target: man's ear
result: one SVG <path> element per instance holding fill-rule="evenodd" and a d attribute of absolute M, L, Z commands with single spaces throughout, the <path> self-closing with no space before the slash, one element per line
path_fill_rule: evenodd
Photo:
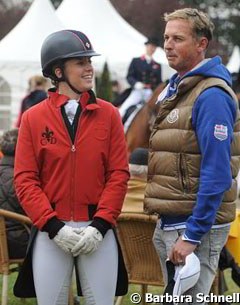
<path fill-rule="evenodd" d="M 198 47 L 200 52 L 202 51 L 206 51 L 207 48 L 209 43 L 208 39 L 205 37 L 201 37 L 198 42 Z"/>

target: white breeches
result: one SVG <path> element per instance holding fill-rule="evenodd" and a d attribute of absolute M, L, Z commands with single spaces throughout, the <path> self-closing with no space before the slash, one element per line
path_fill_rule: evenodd
<path fill-rule="evenodd" d="M 53 240 L 50 240 L 47 233 L 39 231 L 34 244 L 33 253 L 33 267 L 34 281 L 37 297 L 38 305 L 68 305 L 68 300 L 69 288 L 71 284 L 74 264 L 74 259 L 72 255 L 65 252 L 57 246 Z M 117 245 L 113 231 L 109 230 L 105 236 L 97 251 L 88 255 L 80 255 L 76 258 L 76 266 L 80 279 L 81 286 L 86 305 L 113 305 L 115 295 L 117 278 L 118 264 L 118 254 Z M 70 222 L 65 224 L 77 228 L 88 225 L 91 222 Z"/>
<path fill-rule="evenodd" d="M 150 89 L 133 89 L 128 97 L 119 108 L 119 111 L 122 118 L 123 118 L 128 108 L 132 106 L 137 105 L 139 102 L 144 101 L 146 102 L 151 96 L 152 94 L 152 90 Z"/>

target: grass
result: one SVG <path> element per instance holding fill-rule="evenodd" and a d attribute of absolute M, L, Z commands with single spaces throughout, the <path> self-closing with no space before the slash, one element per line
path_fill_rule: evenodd
<path fill-rule="evenodd" d="M 16 271 L 9 276 L 8 291 L 8 305 L 37 305 L 37 303 L 35 299 L 26 299 L 25 303 L 23 303 L 21 299 L 17 298 L 13 295 L 13 286 L 17 275 Z M 0 274 L 0 291 L 2 291 L 2 277 Z"/>
<path fill-rule="evenodd" d="M 23 304 L 22 300 L 13 296 L 12 290 L 16 277 L 16 272 L 15 274 L 11 274 L 9 278 L 9 300 L 8 304 L 11 305 L 23 305 Z M 235 292 L 240 293 L 240 287 L 239 287 L 232 281 L 231 276 L 231 270 L 227 269 L 224 273 L 225 273 L 225 277 L 228 288 L 228 291 L 224 294 L 226 295 L 230 295 L 234 293 Z M 130 285 L 128 294 L 123 298 L 122 305 L 132 305 L 131 301 L 130 300 L 130 295 L 133 293 L 140 292 L 140 286 L 138 285 Z M 161 287 L 157 287 L 149 286 L 148 291 L 154 294 L 158 295 L 162 293 L 162 289 Z M 37 303 L 35 299 L 26 299 L 25 305 L 37 305 Z M 1 292 L 2 284 L 2 278 L 0 275 L 0 290 Z M 84 303 L 81 299 L 81 305 Z M 236 304 L 238 303 L 234 303 L 232 304 Z"/>

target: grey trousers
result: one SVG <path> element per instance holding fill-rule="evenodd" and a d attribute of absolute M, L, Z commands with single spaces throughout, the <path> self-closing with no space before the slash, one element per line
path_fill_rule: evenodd
<path fill-rule="evenodd" d="M 207 234 L 205 234 L 201 240 L 201 244 L 196 248 L 195 253 L 198 257 L 200 261 L 201 267 L 200 277 L 197 283 L 194 287 L 190 289 L 183 294 L 192 296 L 193 302 L 192 304 L 199 304 L 196 300 L 196 295 L 201 292 L 204 296 L 209 294 L 211 287 L 217 271 L 220 253 L 227 240 L 228 235 L 230 227 L 229 225 L 223 227 L 211 229 Z M 165 262 L 173 246 L 178 238 L 184 231 L 184 229 L 174 230 L 170 231 L 166 231 L 162 230 L 158 225 L 156 227 L 153 238 L 153 242 L 156 250 L 159 256 L 164 278 L 165 283 L 167 284 L 167 272 Z M 207 303 L 200 303 L 205 304 Z"/>

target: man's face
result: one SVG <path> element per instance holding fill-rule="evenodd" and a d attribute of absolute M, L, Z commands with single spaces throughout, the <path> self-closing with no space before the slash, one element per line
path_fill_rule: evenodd
<path fill-rule="evenodd" d="M 176 70 L 179 74 L 181 76 L 188 72 L 200 62 L 204 59 L 204 52 L 206 48 L 207 44 L 207 39 L 203 37 L 204 38 L 197 38 L 193 36 L 192 27 L 191 23 L 189 21 L 180 19 L 176 19 L 167 22 L 164 35 L 164 49 L 168 60 L 169 66 Z"/>

